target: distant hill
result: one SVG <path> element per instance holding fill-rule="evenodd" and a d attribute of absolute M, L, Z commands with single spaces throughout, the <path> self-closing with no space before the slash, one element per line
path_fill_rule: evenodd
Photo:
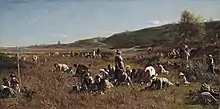
<path fill-rule="evenodd" d="M 106 38 L 100 37 L 90 39 L 80 40 L 73 43 L 68 44 L 64 44 L 58 45 L 58 44 L 43 46 L 41 47 L 63 47 L 99 47 L 110 48 L 108 47 L 115 48 L 128 48 L 136 46 L 145 47 L 149 46 L 150 45 L 155 45 L 172 44 L 174 39 L 174 35 L 172 35 L 172 32 L 176 30 L 177 24 L 169 24 L 165 25 L 156 27 L 147 28 L 135 31 L 128 31 L 117 34 L 112 35 L 112 36 Z M 220 34 L 220 21 L 213 21 L 211 22 L 205 22 L 207 23 L 206 28 L 208 37 L 215 40 L 214 38 L 217 32 L 218 33 Z"/>
<path fill-rule="evenodd" d="M 175 32 L 177 25 L 178 24 L 167 24 L 169 25 L 165 25 L 157 27 L 147 28 L 131 32 L 126 32 L 113 35 L 105 39 L 104 42 L 105 43 L 112 46 L 113 46 L 117 48 L 124 48 L 136 46 L 142 46 L 142 47 L 150 45 L 159 45 L 163 44 L 172 43 L 174 39 L 174 35 L 171 35 L 174 30 Z M 210 22 L 207 22 L 206 28 L 208 37 L 214 39 L 214 38 L 217 32 L 218 33 L 220 34 L 220 21 L 214 21 Z"/>
<path fill-rule="evenodd" d="M 73 43 L 68 44 L 67 47 L 85 47 L 89 48 L 92 47 L 90 48 L 99 47 L 105 47 L 103 48 L 108 47 L 109 47 L 106 43 L 102 43 L 105 42 L 103 41 L 107 39 L 103 37 L 97 37 L 95 38 L 94 38 L 82 40 L 77 41 Z"/>
<path fill-rule="evenodd" d="M 175 25 L 169 24 L 170 25 L 166 25 L 157 27 L 147 28 L 131 32 L 125 32 L 113 35 L 107 38 L 104 42 L 108 44 L 109 45 L 113 46 L 117 48 L 124 48 L 136 46 L 146 46 L 152 44 L 159 44 L 160 42 L 164 42 L 164 43 L 168 42 L 174 38 L 170 36 L 169 33 Z"/>
<path fill-rule="evenodd" d="M 64 48 L 79 47 L 87 48 L 102 47 L 106 48 L 110 47 L 106 44 L 102 42 L 107 39 L 104 37 L 97 37 L 95 38 L 80 40 L 76 41 L 76 42 L 65 44 L 57 44 L 41 45 L 37 45 L 27 47 L 29 48 Z"/>

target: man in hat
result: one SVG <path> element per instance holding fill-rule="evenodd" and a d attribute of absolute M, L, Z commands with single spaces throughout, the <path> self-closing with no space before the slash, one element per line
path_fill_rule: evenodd
<path fill-rule="evenodd" d="M 115 71 L 116 75 L 115 73 L 115 79 L 119 78 L 118 77 L 118 73 L 120 72 L 120 70 L 124 71 L 124 66 L 123 59 L 121 55 L 121 51 L 118 49 L 116 50 L 115 63 Z"/>
<path fill-rule="evenodd" d="M 180 72 L 179 76 L 180 80 L 180 84 L 190 85 L 190 81 L 189 83 L 184 74 L 185 73 Z"/>
<path fill-rule="evenodd" d="M 208 72 L 212 72 L 211 73 L 216 75 L 215 71 L 214 70 L 214 60 L 212 56 L 213 55 L 209 55 L 207 60 L 208 68 Z"/>
<path fill-rule="evenodd" d="M 152 52 L 152 47 L 148 47 L 148 50 L 149 56 Z"/>
<path fill-rule="evenodd" d="M 180 50 L 181 56 L 182 58 L 188 61 L 190 54 L 188 50 L 188 45 L 184 45 Z"/>

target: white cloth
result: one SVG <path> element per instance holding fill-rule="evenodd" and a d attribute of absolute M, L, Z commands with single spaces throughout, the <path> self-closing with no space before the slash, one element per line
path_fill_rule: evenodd
<path fill-rule="evenodd" d="M 2 85 L 1 86 L 1 90 L 5 89 L 6 88 L 10 88 L 8 86 Z"/>
<path fill-rule="evenodd" d="M 149 74 L 151 78 L 152 76 L 157 74 L 156 73 L 156 72 L 154 67 L 152 66 L 148 66 L 147 68 L 146 66 L 145 72 L 148 71 L 149 71 Z"/>
<path fill-rule="evenodd" d="M 166 70 L 165 69 L 162 65 L 159 65 L 160 69 L 160 73 L 163 73 L 168 74 L 170 72 Z"/>
<path fill-rule="evenodd" d="M 62 71 L 66 71 L 70 68 L 65 64 L 58 64 L 59 70 Z"/>
<path fill-rule="evenodd" d="M 181 75 L 180 82 L 182 84 L 189 85 L 191 83 L 189 82 L 188 81 L 184 75 L 182 77 Z"/>

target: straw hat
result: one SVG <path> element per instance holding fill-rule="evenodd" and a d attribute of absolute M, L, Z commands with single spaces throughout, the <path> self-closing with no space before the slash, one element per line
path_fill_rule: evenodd
<path fill-rule="evenodd" d="M 126 69 L 130 69 L 131 67 L 128 65 L 126 65 Z"/>

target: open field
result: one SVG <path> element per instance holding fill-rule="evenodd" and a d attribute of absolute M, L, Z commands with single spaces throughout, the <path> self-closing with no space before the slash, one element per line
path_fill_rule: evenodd
<path fill-rule="evenodd" d="M 32 101 L 28 102 L 25 98 L 20 97 L 0 100 L 0 105 L 1 109 L 15 109 L 13 108 L 22 109 L 98 109 L 137 109 L 202 109 L 215 108 L 215 107 L 195 105 L 187 105 L 186 94 L 190 89 L 199 89 L 201 83 L 193 83 L 190 87 L 186 87 L 182 86 L 178 87 L 174 86 L 164 90 L 158 91 L 146 91 L 140 92 L 140 89 L 144 87 L 139 84 L 134 84 L 130 86 L 119 86 L 108 90 L 104 95 L 94 94 L 89 94 L 85 93 L 79 94 L 74 93 L 70 94 L 69 91 L 71 90 L 72 86 L 76 84 L 76 78 L 71 77 L 67 74 L 63 74 L 58 72 L 50 72 L 53 68 L 53 63 L 56 62 L 61 63 L 65 63 L 70 66 L 76 63 L 88 64 L 92 64 L 91 70 L 93 75 L 99 73 L 99 69 L 107 66 L 107 64 L 114 64 L 113 57 L 111 57 L 109 61 L 100 59 L 78 58 L 71 57 L 53 56 L 42 55 L 40 58 L 45 58 L 49 61 L 45 62 L 41 62 L 31 68 L 25 69 L 21 69 L 21 76 L 22 82 L 21 87 L 25 86 L 36 91 L 37 93 L 34 97 Z M 169 78 L 172 82 L 176 82 L 178 79 L 178 72 L 174 72 L 177 71 L 173 69 L 169 69 L 172 73 L 169 75 L 158 75 L 160 76 L 164 76 Z M 130 65 L 134 68 L 141 68 L 144 66 L 140 66 L 125 59 L 125 65 Z M 16 70 L 5 70 L 0 73 L 1 78 L 11 72 L 16 72 Z M 123 53 L 124 58 L 137 55 L 137 52 L 129 52 L 127 53 Z M 27 61 L 30 61 L 29 57 Z"/>

